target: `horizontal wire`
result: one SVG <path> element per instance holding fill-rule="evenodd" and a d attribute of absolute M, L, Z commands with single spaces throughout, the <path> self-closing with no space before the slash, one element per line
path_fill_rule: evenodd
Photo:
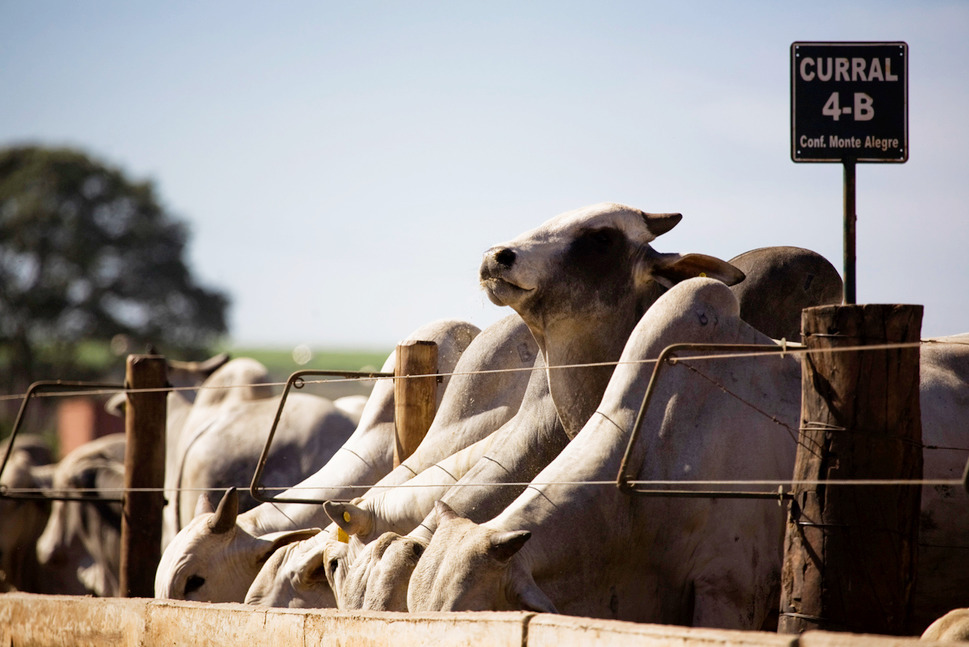
<path fill-rule="evenodd" d="M 433 377 L 439 378 L 521 372 L 541 370 L 554 370 L 656 363 L 657 358 L 641 360 L 614 361 L 546 366 L 538 366 L 458 372 L 421 374 L 389 377 L 361 376 L 315 380 L 302 380 L 305 385 L 373 381 L 385 379 L 409 379 Z M 265 382 L 261 383 L 211 386 L 205 385 L 180 387 L 126 388 L 54 392 L 32 394 L 36 398 L 61 397 L 75 397 L 79 395 L 108 395 L 120 393 L 148 393 L 260 387 L 285 387 L 289 382 Z M 833 348 L 809 349 L 801 345 L 793 346 L 785 341 L 781 355 L 804 355 L 818 353 L 831 353 L 888 350 L 920 347 L 924 344 L 969 345 L 969 342 L 952 341 L 941 338 L 929 338 L 916 342 L 850 346 Z M 687 356 L 670 358 L 671 364 L 686 358 L 692 361 L 769 357 L 777 357 L 777 351 L 747 351 L 743 352 Z M 26 393 L 0 395 L 0 401 L 22 400 Z"/>
<path fill-rule="evenodd" d="M 960 479 L 915 479 L 911 480 L 881 479 L 849 479 L 779 480 L 699 480 L 687 481 L 665 480 L 650 481 L 646 480 L 631 480 L 626 482 L 631 485 L 668 486 L 717 486 L 721 487 L 754 486 L 776 487 L 823 486 L 934 486 L 962 487 L 963 483 Z M 370 489 L 478 487 L 524 487 L 569 486 L 617 486 L 616 480 L 591 480 L 587 481 L 543 481 L 491 483 L 487 482 L 469 483 L 456 482 L 433 484 L 415 484 L 407 482 L 394 485 L 366 484 L 350 485 L 270 486 L 258 488 L 263 491 L 315 491 L 333 489 Z M 54 496 L 67 492 L 82 494 L 167 493 L 185 492 L 224 493 L 229 486 L 224 487 L 164 488 L 80 488 L 65 490 L 58 490 L 58 494 L 42 488 L 1 488 L 0 493 L 6 495 L 35 494 L 46 494 Z M 235 487 L 241 491 L 249 491 L 249 484 Z M 91 498 L 92 503 L 98 499 Z"/>
<path fill-rule="evenodd" d="M 963 480 L 851 480 L 790 481 L 627 481 L 631 485 L 699 486 L 806 485 L 918 485 L 962 487 Z M 320 380 L 303 380 L 303 384 L 316 384 L 434 377 L 438 378 L 544 370 L 552 370 L 610 366 L 651 364 L 657 362 L 656 358 L 649 359 L 560 365 L 550 367 L 538 366 L 488 370 L 387 377 L 366 376 L 356 377 L 337 377 Z M 404 483 L 392 486 L 372 485 L 350 485 L 270 487 L 259 487 L 261 491 L 392 488 L 397 487 L 506 487 L 536 487 L 548 485 L 616 485 L 615 480 L 605 481 L 568 481 L 541 483 L 533 482 L 503 483 L 454 483 L 434 485 Z M 234 385 L 144 388 L 140 389 L 106 389 L 33 394 L 36 397 L 67 397 L 80 395 L 130 393 L 149 393 L 259 387 L 286 386 L 289 382 Z M 817 349 L 809 349 L 802 346 L 791 347 L 783 340 L 784 354 L 807 354 L 825 352 L 852 352 L 909 348 L 917 348 L 924 344 L 940 344 L 969 345 L 969 342 L 957 342 L 935 338 L 914 342 Z M 777 351 L 744 351 L 740 352 L 674 357 L 667 360 L 673 364 L 682 361 L 715 360 L 765 357 L 777 357 Z M 72 489 L 71 492 L 225 492 L 224 488 L 140 488 L 105 490 Z M 17 493 L 44 493 L 43 489 L 17 489 L 0 487 L 0 494 L 7 496 Z M 0 396 L 0 401 L 25 398 L 26 394 Z M 926 446 L 925 448 L 969 451 L 967 448 Z M 247 484 L 239 489 L 250 490 Z"/>

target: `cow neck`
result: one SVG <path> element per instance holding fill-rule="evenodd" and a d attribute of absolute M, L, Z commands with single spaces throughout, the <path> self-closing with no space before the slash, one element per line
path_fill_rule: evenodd
<path fill-rule="evenodd" d="M 623 303 L 616 304 L 598 313 L 585 313 L 580 317 L 526 321 L 545 359 L 550 393 L 566 433 L 571 439 L 578 433 L 597 408 L 630 335 L 646 311 L 666 290 L 653 280 L 639 286 Z M 577 365 L 603 363 L 613 363 L 605 366 L 565 368 L 554 368 L 560 366 L 573 367 Z"/>
<path fill-rule="evenodd" d="M 603 366 L 583 366 L 589 364 L 608 363 L 617 361 L 621 355 L 626 339 L 634 326 L 636 317 L 630 316 L 626 318 L 616 317 L 609 321 L 588 322 L 580 326 L 573 325 L 553 327 L 536 337 L 546 362 L 549 390 L 565 432 L 571 439 L 577 434 L 594 412 L 599 403 L 615 367 L 613 363 Z"/>

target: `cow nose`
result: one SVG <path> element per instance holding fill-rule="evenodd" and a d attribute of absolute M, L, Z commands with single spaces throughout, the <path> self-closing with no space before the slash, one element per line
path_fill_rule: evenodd
<path fill-rule="evenodd" d="M 493 252 L 493 257 L 496 263 L 506 268 L 512 267 L 516 259 L 516 254 L 512 249 L 506 248 L 499 248 Z"/>

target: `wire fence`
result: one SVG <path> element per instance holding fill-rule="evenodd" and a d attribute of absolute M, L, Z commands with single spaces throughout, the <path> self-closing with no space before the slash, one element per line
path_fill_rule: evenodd
<path fill-rule="evenodd" d="M 469 372 L 454 372 L 400 376 L 372 373 L 351 377 L 349 372 L 340 371 L 322 379 L 304 379 L 254 384 L 208 385 L 138 389 L 115 385 L 54 381 L 45 383 L 58 386 L 57 390 L 0 395 L 0 401 L 26 401 L 31 398 L 65 398 L 83 396 L 113 396 L 118 394 L 186 392 L 197 392 L 209 389 L 263 388 L 292 386 L 301 389 L 311 385 L 436 377 L 440 379 L 474 375 L 557 370 L 595 367 L 656 364 L 660 358 L 637 360 L 498 369 Z M 802 486 L 920 486 L 942 488 L 964 488 L 966 476 L 960 479 L 927 478 L 908 480 L 887 479 L 765 480 L 626 480 L 627 485 L 641 488 L 636 493 L 645 494 L 671 492 L 683 496 L 716 494 L 708 488 L 766 487 L 776 489 L 778 493 L 758 492 L 758 498 L 783 497 L 783 491 Z M 665 360 L 672 364 L 689 362 L 688 369 L 713 382 L 716 387 L 739 400 L 758 414 L 765 416 L 786 430 L 797 443 L 805 427 L 795 429 L 783 422 L 781 416 L 763 409 L 693 366 L 697 362 L 756 358 L 803 357 L 811 353 L 838 353 L 895 350 L 939 344 L 969 347 L 969 340 L 953 340 L 945 338 L 931 338 L 915 342 L 814 349 L 780 340 L 778 349 L 708 353 L 696 352 L 684 357 L 676 357 Z M 363 491 L 382 488 L 525 487 L 575 486 L 616 487 L 617 480 L 579 481 L 476 482 L 458 480 L 433 484 L 405 482 L 393 485 L 369 484 L 321 484 L 282 486 L 258 486 L 261 492 L 320 492 L 331 489 Z M 91 501 L 94 497 L 122 496 L 129 492 L 163 492 L 168 496 L 181 492 L 222 493 L 227 488 L 71 488 L 67 491 L 54 492 L 51 488 L 17 488 L 0 484 L 0 498 L 23 498 Z M 964 453 L 969 460 L 969 433 L 966 433 L 966 446 L 943 446 L 921 443 L 922 450 Z M 4 469 L 14 449 L 10 442 L 2 461 Z M 238 484 L 239 491 L 249 492 L 249 484 Z M 724 496 L 737 496 L 737 492 L 725 490 Z M 686 488 L 707 488 L 692 492 Z M 308 498 L 305 503 L 318 503 Z"/>

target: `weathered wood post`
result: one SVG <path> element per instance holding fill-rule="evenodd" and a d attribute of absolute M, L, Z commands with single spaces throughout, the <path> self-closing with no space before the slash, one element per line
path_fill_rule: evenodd
<path fill-rule="evenodd" d="M 920 337 L 922 306 L 905 305 L 846 305 L 809 308 L 802 313 L 802 332 L 808 351 L 802 364 L 802 390 L 801 429 L 794 475 L 794 481 L 855 480 L 921 480 L 922 470 L 918 347 L 836 352 L 813 352 L 846 347 L 917 343 Z M 786 531 L 779 625 L 780 633 L 799 633 L 810 629 L 885 634 L 905 634 L 915 583 L 919 514 L 920 486 L 897 484 L 842 485 L 808 483 L 795 486 Z"/>
<path fill-rule="evenodd" d="M 134 391 L 129 393 L 125 428 L 126 440 L 124 485 L 125 489 L 121 530 L 120 588 L 122 597 L 154 597 L 154 575 L 160 559 L 164 498 L 165 444 L 167 410 L 166 405 L 168 380 L 166 363 L 163 357 L 154 355 L 129 355 L 126 367 L 126 386 Z M 157 391 L 138 391 L 157 388 Z"/>
<path fill-rule="evenodd" d="M 395 376 L 427 376 L 395 379 L 394 386 L 396 432 L 395 437 L 394 462 L 395 467 L 411 455 L 423 439 L 434 417 L 436 410 L 436 403 L 438 352 L 437 343 L 429 341 L 407 341 L 396 346 Z"/>

